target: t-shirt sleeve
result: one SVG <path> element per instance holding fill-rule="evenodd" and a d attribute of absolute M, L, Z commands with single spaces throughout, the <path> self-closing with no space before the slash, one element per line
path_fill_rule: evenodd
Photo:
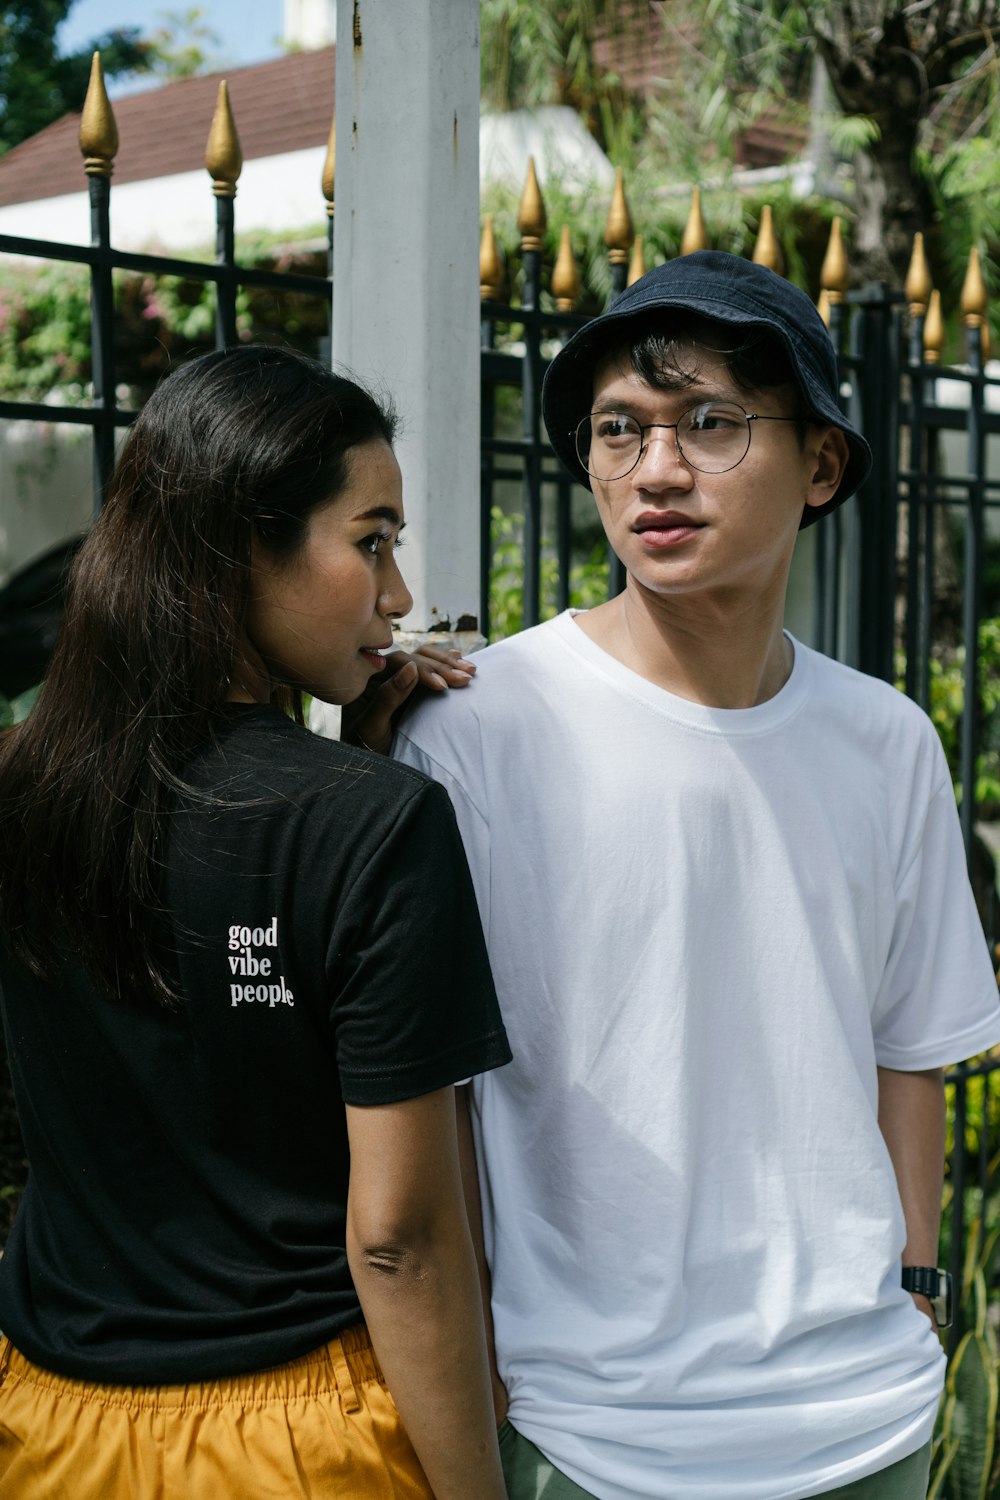
<path fill-rule="evenodd" d="M 468 868 L 451 803 L 441 787 L 425 782 L 408 798 L 387 835 L 365 860 L 339 913 L 327 958 L 331 1025 L 344 1102 L 357 1105 L 387 1103 L 424 1094 L 506 1063 L 511 1056 L 500 1015 Z"/>
<path fill-rule="evenodd" d="M 1000 1041 L 1000 1010 L 996 980 L 966 871 L 966 861 L 950 782 L 945 780 L 930 799 L 923 828 L 897 885 L 896 920 L 891 946 L 873 1012 L 876 1059 L 880 1066 L 906 1071 L 942 1066 L 973 1056 Z"/>
<path fill-rule="evenodd" d="M 451 801 L 471 872 L 482 924 L 489 942 L 490 922 L 490 847 L 489 828 L 485 815 L 468 788 L 451 769 L 435 758 L 434 754 L 404 731 L 399 731 L 395 739 L 392 752 L 395 759 L 418 770 L 444 787 Z M 429 709 L 433 711 L 438 705 L 430 704 Z M 420 710 L 414 719 L 419 724 Z"/>

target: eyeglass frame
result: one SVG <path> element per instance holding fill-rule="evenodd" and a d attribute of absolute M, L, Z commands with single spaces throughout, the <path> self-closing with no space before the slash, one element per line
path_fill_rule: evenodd
<path fill-rule="evenodd" d="M 683 411 L 675 423 L 657 422 L 642 424 L 628 412 L 612 410 L 589 412 L 568 435 L 572 437 L 577 455 L 589 477 L 603 483 L 614 483 L 632 473 L 642 461 L 648 448 L 648 442 L 644 441 L 644 434 L 654 428 L 677 431 L 684 419 L 699 407 L 717 406 L 732 407 L 742 412 L 747 424 L 747 442 L 742 456 L 725 469 L 711 470 L 702 469 L 685 454 L 679 436 L 674 436 L 677 456 L 689 467 L 699 473 L 718 474 L 730 472 L 742 463 L 750 449 L 752 430 L 749 424 L 756 420 L 805 422 L 809 419 L 801 415 L 781 416 L 747 412 L 738 402 L 727 399 L 714 399 L 693 403 Z M 617 415 L 633 422 L 639 429 L 640 448 L 634 462 L 620 474 L 605 478 L 592 473 L 580 452 L 579 433 L 584 424 L 596 417 Z"/>

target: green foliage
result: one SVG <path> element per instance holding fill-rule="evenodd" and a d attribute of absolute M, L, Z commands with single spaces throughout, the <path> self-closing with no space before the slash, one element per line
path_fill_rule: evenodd
<path fill-rule="evenodd" d="M 576 109 L 602 147 L 613 152 L 627 148 L 642 132 L 643 112 L 624 87 L 620 78 L 599 62 L 598 49 L 601 27 L 611 31 L 620 23 L 621 0 L 482 0 L 480 7 L 481 56 L 481 97 L 486 107 L 501 111 L 558 103 Z"/>
<path fill-rule="evenodd" d="M 91 376 L 89 275 L 85 267 L 55 262 L 35 262 L 6 267 L 0 293 L 0 397 L 12 400 L 42 400 L 55 390 L 79 405 Z M 173 361 L 214 345 L 215 291 L 212 283 L 118 271 L 114 272 L 116 357 L 120 384 L 128 388 L 134 401 L 141 401 Z M 328 333 L 329 307 L 326 297 L 243 288 L 237 293 L 237 326 L 240 338 L 284 342 L 315 355 L 318 341 Z M 326 251 L 310 247 L 289 250 L 285 239 L 273 234 L 242 235 L 239 245 L 241 264 L 324 274 Z M 315 243 L 322 244 L 322 229 L 317 226 Z"/>
<path fill-rule="evenodd" d="M 0 731 L 7 728 L 20 723 L 25 719 L 36 701 L 40 689 L 40 685 L 27 690 L 11 701 L 0 693 Z"/>
<path fill-rule="evenodd" d="M 985 1231 L 982 1214 L 970 1216 L 962 1286 L 956 1289 L 958 1325 L 966 1329 L 951 1359 L 937 1422 L 932 1453 L 929 1500 L 998 1500 L 1000 1485 L 994 1467 L 997 1450 L 998 1354 L 990 1307 L 990 1296 L 995 1277 L 999 1230 Z M 988 1187 L 996 1187 L 996 1161 L 988 1174 Z M 996 1194 L 989 1190 L 986 1198 L 995 1205 Z"/>
<path fill-rule="evenodd" d="M 161 13 L 162 21 L 147 40 L 147 65 L 150 71 L 169 80 L 191 77 L 212 67 L 218 59 L 213 56 L 221 45 L 221 38 L 207 22 L 205 9 L 198 7 L 190 7 L 181 11 L 166 11 Z"/>
<path fill-rule="evenodd" d="M 54 262 L 6 267 L 0 294 L 0 396 L 6 399 L 41 400 L 58 385 L 90 378 L 90 311 L 89 274 L 86 267 Z"/>
<path fill-rule="evenodd" d="M 876 121 L 865 115 L 845 115 L 835 118 L 830 125 L 830 138 L 832 147 L 839 157 L 845 161 L 851 161 L 858 153 L 867 149 L 880 139 L 881 129 Z"/>
<path fill-rule="evenodd" d="M 506 515 L 499 507 L 494 506 L 491 515 L 492 563 L 490 573 L 490 640 L 495 641 L 517 633 L 523 626 L 524 529 L 522 515 Z M 583 558 L 571 565 L 569 587 L 569 600 L 572 607 L 586 609 L 606 601 L 608 593 L 608 559 L 606 546 L 599 541 Z M 540 576 L 541 620 L 552 618 L 558 611 L 557 597 L 558 565 L 552 544 L 543 537 Z"/>
<path fill-rule="evenodd" d="M 977 807 L 988 817 L 1000 813 L 1000 616 L 980 621 L 978 649 L 979 690 L 981 695 L 980 752 L 977 761 L 974 793 Z M 930 715 L 939 733 L 960 800 L 962 795 L 959 773 L 960 737 L 964 703 L 965 646 L 950 649 L 938 648 L 930 663 Z"/>
<path fill-rule="evenodd" d="M 948 1492 L 952 1500 L 986 1500 L 991 1472 L 996 1433 L 997 1391 L 996 1347 L 992 1331 L 983 1318 L 982 1325 L 969 1330 L 962 1339 L 951 1362 L 947 1380 L 944 1423 L 944 1437 L 957 1443 L 957 1452 L 948 1477 Z M 985 1305 L 984 1286 L 980 1295 Z M 978 1271 L 978 1280 L 982 1284 L 982 1273 Z"/>
<path fill-rule="evenodd" d="M 59 56 L 56 41 L 57 30 L 72 7 L 73 0 L 6 0 L 0 13 L 0 155 L 68 112 L 82 108 L 89 80 L 92 52 L 100 49 L 105 73 L 108 78 L 147 69 L 148 49 L 136 27 L 118 28 L 99 37 L 71 55 Z"/>

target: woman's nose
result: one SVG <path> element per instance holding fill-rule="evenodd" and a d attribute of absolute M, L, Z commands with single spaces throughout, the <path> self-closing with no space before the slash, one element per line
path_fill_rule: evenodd
<path fill-rule="evenodd" d="M 392 562 L 393 575 L 388 584 L 379 597 L 379 611 L 386 618 L 398 618 L 406 615 L 412 607 L 413 603 L 412 595 L 407 587 L 394 556 Z"/>

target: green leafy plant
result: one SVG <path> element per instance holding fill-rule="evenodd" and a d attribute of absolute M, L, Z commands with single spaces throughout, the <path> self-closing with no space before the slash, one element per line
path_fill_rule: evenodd
<path fill-rule="evenodd" d="M 980 751 L 976 764 L 976 777 L 973 793 L 980 815 L 993 816 L 1000 814 L 1000 616 L 980 621 L 978 644 L 978 662 L 981 715 L 980 728 Z M 950 649 L 938 649 L 932 658 L 930 666 L 930 715 L 940 736 L 960 801 L 963 794 L 959 766 L 961 725 L 965 704 L 965 645 Z"/>
<path fill-rule="evenodd" d="M 88 403 L 91 374 L 91 308 L 88 269 L 67 262 L 11 264 L 5 271 L 0 291 L 0 397 L 11 400 Z M 120 401 L 141 402 L 174 361 L 214 347 L 216 296 L 214 284 L 185 278 L 116 271 L 113 278 L 115 302 L 115 346 Z M 240 287 L 236 302 L 238 335 L 242 340 L 280 341 L 316 355 L 319 340 L 328 334 L 329 308 L 327 296 Z M 327 255 L 321 226 L 316 233 L 291 247 L 286 236 L 260 233 L 240 235 L 238 253 L 241 265 L 324 275 Z M 214 259 L 206 247 L 200 258 Z"/>
<path fill-rule="evenodd" d="M 18 696 L 11 700 L 0 693 L 0 730 L 4 729 L 23 722 L 32 708 L 40 690 L 40 685 L 36 685 Z"/>
<path fill-rule="evenodd" d="M 491 512 L 492 562 L 490 574 L 490 639 L 495 641 L 516 633 L 523 627 L 524 575 L 524 537 L 523 516 L 507 513 L 495 506 Z M 581 559 L 572 564 L 569 583 L 569 599 L 572 607 L 586 609 L 605 601 L 608 590 L 608 562 L 606 546 L 599 542 Z M 552 545 L 543 537 L 540 576 L 541 620 L 552 618 L 557 612 L 558 563 Z"/>
<path fill-rule="evenodd" d="M 957 1290 L 958 1318 L 964 1331 L 951 1359 L 934 1434 L 928 1500 L 996 1500 L 1000 1492 L 1000 1475 L 996 1461 L 998 1446 L 997 1418 L 1000 1381 L 997 1344 L 990 1304 L 1000 1246 L 1000 1225 L 988 1227 L 981 1213 L 969 1219 L 961 1285 Z M 988 1191 L 981 1197 L 981 1204 L 995 1203 L 998 1160 L 993 1160 L 988 1173 Z"/>

